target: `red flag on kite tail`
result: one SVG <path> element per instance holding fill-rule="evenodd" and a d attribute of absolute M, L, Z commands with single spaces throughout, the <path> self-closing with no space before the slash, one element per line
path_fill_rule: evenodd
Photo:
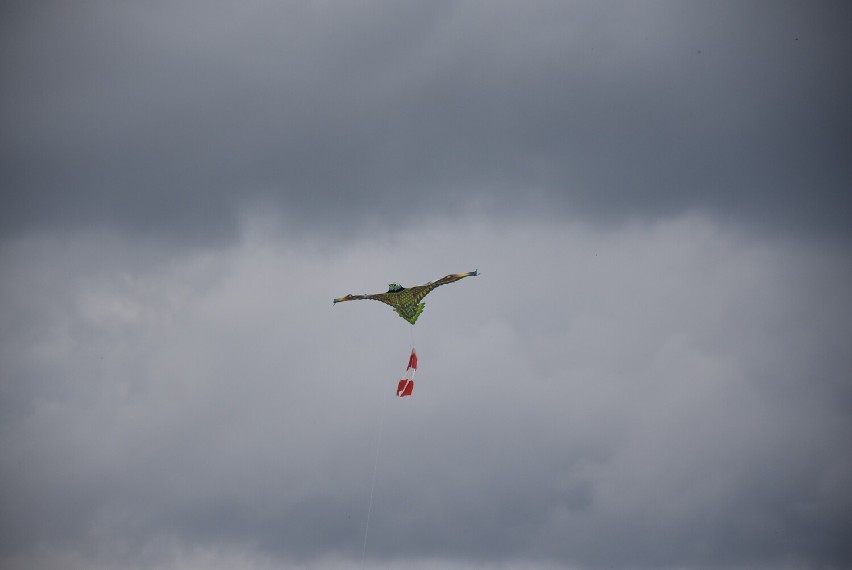
<path fill-rule="evenodd" d="M 403 378 L 399 382 L 397 392 L 398 397 L 403 397 L 412 395 L 414 385 L 413 378 L 417 368 L 417 357 L 415 349 L 413 347 L 409 360 L 407 369 Z"/>
<path fill-rule="evenodd" d="M 397 396 L 400 397 L 410 396 L 413 391 L 413 380 L 404 378 L 399 381 L 397 392 Z"/>

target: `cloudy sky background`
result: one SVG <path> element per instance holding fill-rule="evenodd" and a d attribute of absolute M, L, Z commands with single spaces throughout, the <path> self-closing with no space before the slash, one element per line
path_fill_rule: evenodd
<path fill-rule="evenodd" d="M 364 567 L 466 570 L 474 568 L 852 568 L 852 306 L 852 34 L 852 7 L 831 2 L 304 2 L 257 2 L 6 2 L 0 18 L 0 567 L 31 569 L 241 569 L 361 567 L 374 468 L 376 474 Z M 413 399 L 392 396 L 411 345 L 410 326 L 377 303 L 330 304 L 333 296 L 382 291 L 391 280 L 411 285 L 475 268 L 482 274 L 434 291 L 414 332 L 421 361 Z"/>

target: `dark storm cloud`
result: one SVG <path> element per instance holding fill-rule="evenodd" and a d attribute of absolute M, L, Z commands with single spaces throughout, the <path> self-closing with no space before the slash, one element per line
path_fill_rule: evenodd
<path fill-rule="evenodd" d="M 88 2 L 6 2 L 0 26 L 0 567 L 87 569 L 356 568 L 361 552 L 377 434 L 383 434 L 367 558 L 373 568 L 508 568 L 838 568 L 852 565 L 850 330 L 850 231 L 852 7 L 830 2 L 421 2 Z M 416 398 L 398 402 L 390 392 L 410 345 L 407 327 L 386 307 L 352 303 L 331 307 L 332 296 L 376 291 L 392 279 L 410 284 L 473 268 L 483 273 L 431 298 L 416 331 L 421 360 Z M 382 416 L 378 393 L 393 401 Z"/>
<path fill-rule="evenodd" d="M 695 208 L 765 227 L 848 233 L 852 143 L 849 101 L 852 96 L 849 7 L 841 3 L 554 3 L 434 2 L 401 5 L 396 3 L 133 3 L 96 2 L 27 4 L 5 6 L 0 38 L 2 231 L 7 235 L 35 227 L 101 224 L 139 232 L 207 238 L 231 236 L 245 207 L 277 211 L 291 223 L 344 227 L 377 218 L 391 225 L 393 216 L 470 209 L 496 214 L 527 211 L 605 218 L 667 215 Z"/>

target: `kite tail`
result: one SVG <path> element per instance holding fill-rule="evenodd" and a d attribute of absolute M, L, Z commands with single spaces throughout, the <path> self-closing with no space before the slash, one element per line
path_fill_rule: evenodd
<path fill-rule="evenodd" d="M 397 397 L 403 397 L 412 395 L 414 386 L 413 380 L 417 367 L 417 362 L 418 360 L 416 352 L 414 348 L 412 348 L 407 368 L 403 377 L 399 382 L 397 390 Z"/>

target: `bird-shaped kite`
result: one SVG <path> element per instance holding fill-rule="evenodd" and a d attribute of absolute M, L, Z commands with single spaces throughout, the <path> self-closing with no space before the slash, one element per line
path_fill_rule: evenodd
<path fill-rule="evenodd" d="M 436 281 L 408 288 L 396 283 L 389 284 L 388 291 L 384 293 L 357 295 L 350 294 L 343 297 L 333 299 L 333 304 L 340 302 L 366 299 L 379 301 L 391 306 L 398 315 L 414 326 L 426 304 L 421 300 L 436 287 L 457 281 L 465 277 L 479 275 L 477 270 L 471 272 L 448 275 Z M 413 376 L 417 366 L 417 354 L 413 347 L 411 353 L 405 375 L 398 385 L 397 395 L 401 397 L 410 396 L 413 391 Z"/>
<path fill-rule="evenodd" d="M 421 300 L 436 287 L 457 281 L 465 277 L 478 275 L 478 271 L 474 270 L 472 272 L 448 275 L 436 281 L 418 286 L 407 288 L 397 283 L 389 284 L 388 291 L 384 293 L 357 295 L 350 294 L 333 300 L 334 305 L 339 302 L 367 299 L 379 301 L 389 305 L 404 319 L 414 325 L 426 305 Z"/>

